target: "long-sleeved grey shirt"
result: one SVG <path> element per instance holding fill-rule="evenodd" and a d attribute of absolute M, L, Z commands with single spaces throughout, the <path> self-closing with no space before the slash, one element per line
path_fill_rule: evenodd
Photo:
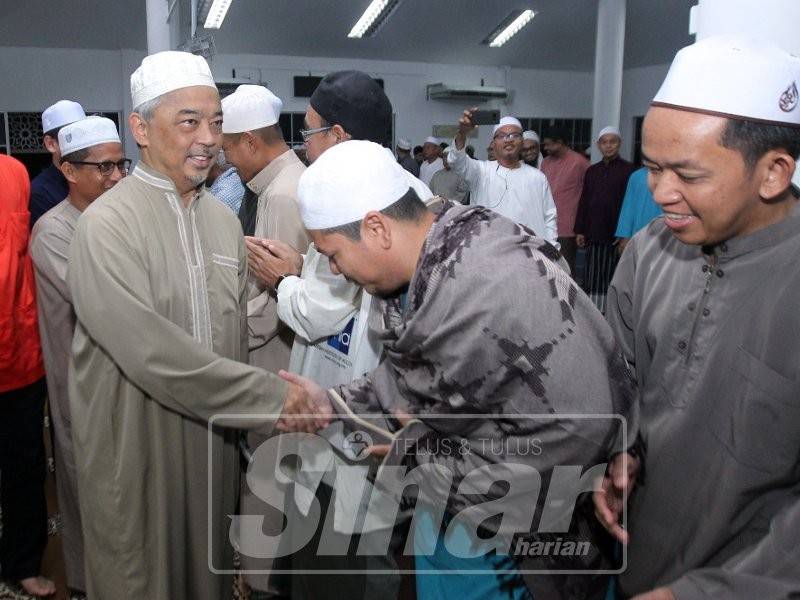
<path fill-rule="evenodd" d="M 646 481 L 632 493 L 628 523 L 630 535 L 627 570 L 620 578 L 625 594 L 633 594 L 667 584 L 678 600 L 701 598 L 752 599 L 790 598 L 800 593 L 800 409 L 800 314 L 796 305 L 800 292 L 800 272 L 796 265 L 800 251 L 800 212 L 796 207 L 787 219 L 747 236 L 735 238 L 710 249 L 682 244 L 658 218 L 634 237 L 625 250 L 609 290 L 607 316 L 635 370 L 641 393 L 640 433 L 646 448 Z"/>

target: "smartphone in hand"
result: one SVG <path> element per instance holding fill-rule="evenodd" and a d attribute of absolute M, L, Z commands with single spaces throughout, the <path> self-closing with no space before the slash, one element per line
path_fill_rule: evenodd
<path fill-rule="evenodd" d="M 500 117 L 500 113 L 499 109 L 493 109 L 489 110 L 476 110 L 471 112 L 472 116 L 471 120 L 474 125 L 495 125 L 499 123 Z"/>

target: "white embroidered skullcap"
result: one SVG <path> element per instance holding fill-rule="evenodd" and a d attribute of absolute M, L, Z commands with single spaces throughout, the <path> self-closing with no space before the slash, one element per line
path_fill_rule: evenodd
<path fill-rule="evenodd" d="M 528 130 L 523 132 L 523 140 L 530 140 L 534 141 L 538 143 L 540 142 L 540 138 L 536 132 L 531 130 Z"/>
<path fill-rule="evenodd" d="M 276 124 L 279 119 L 283 105 L 282 101 L 264 86 L 245 84 L 238 87 L 234 93 L 222 99 L 223 121 L 223 133 L 240 133 L 246 131 L 251 131 Z"/>
<path fill-rule="evenodd" d="M 603 136 L 608 134 L 612 134 L 621 139 L 621 136 L 619 128 L 612 126 L 608 126 L 602 129 L 601 129 L 597 136 L 596 141 L 599 141 Z"/>
<path fill-rule="evenodd" d="M 143 103 L 175 90 L 195 86 L 204 86 L 216 88 L 209 66 L 204 58 L 190 53 L 178 51 L 164 51 L 144 57 L 140 65 L 130 77 L 132 104 L 134 111 Z"/>
<path fill-rule="evenodd" d="M 376 143 L 364 140 L 350 140 L 331 147 L 306 169 L 300 178 L 298 186 L 298 198 L 301 217 L 306 228 L 310 230 L 323 230 L 361 220 L 369 211 L 379 211 L 394 203 L 407 193 L 410 187 L 406 172 L 389 151 Z"/>
<path fill-rule="evenodd" d="M 800 126 L 800 109 L 798 105 L 798 82 L 800 78 L 800 58 L 792 55 L 771 42 L 740 36 L 727 35 L 706 38 L 680 50 L 674 59 L 666 78 L 651 104 L 733 118 L 780 125 Z"/>
<path fill-rule="evenodd" d="M 66 100 L 60 100 L 46 109 L 42 114 L 42 129 L 45 134 L 57 128 L 82 119 L 86 117 L 83 107 L 77 102 Z"/>
<path fill-rule="evenodd" d="M 666 78 L 650 105 L 704 113 L 725 117 L 785 126 L 800 126 L 800 114 L 798 84 L 800 80 L 800 58 L 787 52 L 770 41 L 737 35 L 726 35 L 705 38 L 680 50 L 673 61 Z M 800 168 L 796 168 L 792 181 L 794 186 L 800 190 Z"/>
<path fill-rule="evenodd" d="M 399 149 L 406 150 L 411 150 L 412 146 L 411 147 L 411 142 L 406 138 L 399 138 L 396 145 Z"/>
<path fill-rule="evenodd" d="M 432 136 L 429 136 L 425 138 L 424 143 L 428 143 L 433 144 L 438 146 L 440 141 L 436 138 Z"/>
<path fill-rule="evenodd" d="M 73 152 L 105 143 L 121 143 L 117 128 L 113 121 L 107 118 L 98 116 L 91 116 L 67 125 L 61 128 L 58 135 L 59 146 L 61 154 L 65 156 Z"/>
<path fill-rule="evenodd" d="M 511 125 L 517 127 L 522 131 L 523 129 L 521 122 L 517 118 L 510 116 L 506 116 L 501 118 L 498 124 L 494 126 L 493 131 L 493 135 L 502 127 Z"/>

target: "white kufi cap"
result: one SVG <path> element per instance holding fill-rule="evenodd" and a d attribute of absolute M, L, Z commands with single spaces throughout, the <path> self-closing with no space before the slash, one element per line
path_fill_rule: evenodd
<path fill-rule="evenodd" d="M 727 117 L 781 125 L 800 125 L 800 109 L 798 105 L 798 82 L 800 78 L 800 59 L 792 55 L 770 42 L 746 37 L 726 35 L 706 38 L 680 50 L 674 59 L 666 78 L 651 104 Z"/>
<path fill-rule="evenodd" d="M 282 101 L 268 89 L 259 85 L 244 84 L 238 87 L 234 93 L 222 99 L 223 121 L 223 133 L 240 133 L 246 131 L 251 131 L 276 124 L 279 119 L 283 105 Z"/>
<path fill-rule="evenodd" d="M 396 145 L 399 149 L 406 150 L 406 151 L 411 150 L 411 142 L 406 138 L 399 138 Z"/>
<path fill-rule="evenodd" d="M 621 136 L 619 128 L 612 126 L 608 126 L 602 129 L 601 129 L 597 136 L 596 141 L 599 141 L 603 136 L 608 134 L 612 134 L 621 139 Z"/>
<path fill-rule="evenodd" d="M 410 188 L 407 173 L 387 150 L 374 142 L 362 140 L 352 140 L 332 146 L 304 171 L 299 180 L 298 193 L 300 212 L 305 228 L 311 230 L 321 230 L 359 221 L 370 211 L 379 211 L 398 201 Z"/>
<path fill-rule="evenodd" d="M 113 121 L 107 118 L 98 116 L 91 116 L 67 125 L 61 128 L 58 135 L 59 144 L 61 155 L 65 156 L 73 152 L 105 143 L 121 143 L 116 126 Z"/>
<path fill-rule="evenodd" d="M 428 136 L 424 141 L 424 143 L 428 143 L 439 146 L 439 142 L 438 139 L 432 136 Z"/>
<path fill-rule="evenodd" d="M 77 102 L 66 100 L 60 100 L 46 109 L 42 114 L 42 131 L 46 133 L 55 129 L 82 119 L 86 117 L 83 107 Z"/>
<path fill-rule="evenodd" d="M 521 122 L 517 118 L 510 116 L 506 116 L 501 118 L 498 124 L 494 126 L 493 131 L 493 135 L 502 127 L 511 125 L 517 127 L 522 131 L 523 129 Z"/>
<path fill-rule="evenodd" d="M 534 141 L 538 143 L 540 142 L 540 139 L 537 133 L 531 130 L 528 130 L 523 132 L 523 140 L 530 140 Z"/>
<path fill-rule="evenodd" d="M 132 103 L 134 111 L 143 103 L 175 90 L 195 86 L 206 86 L 216 88 L 209 66 L 204 58 L 190 53 L 178 51 L 164 51 L 144 57 L 141 65 L 130 76 Z"/>

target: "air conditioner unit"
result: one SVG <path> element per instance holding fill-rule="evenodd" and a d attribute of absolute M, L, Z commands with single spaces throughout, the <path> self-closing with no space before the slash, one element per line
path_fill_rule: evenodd
<path fill-rule="evenodd" d="M 436 83 L 427 86 L 427 98 L 437 100 L 470 100 L 483 102 L 492 99 L 505 99 L 509 96 L 505 87 L 488 86 L 458 85 L 452 84 Z"/>

